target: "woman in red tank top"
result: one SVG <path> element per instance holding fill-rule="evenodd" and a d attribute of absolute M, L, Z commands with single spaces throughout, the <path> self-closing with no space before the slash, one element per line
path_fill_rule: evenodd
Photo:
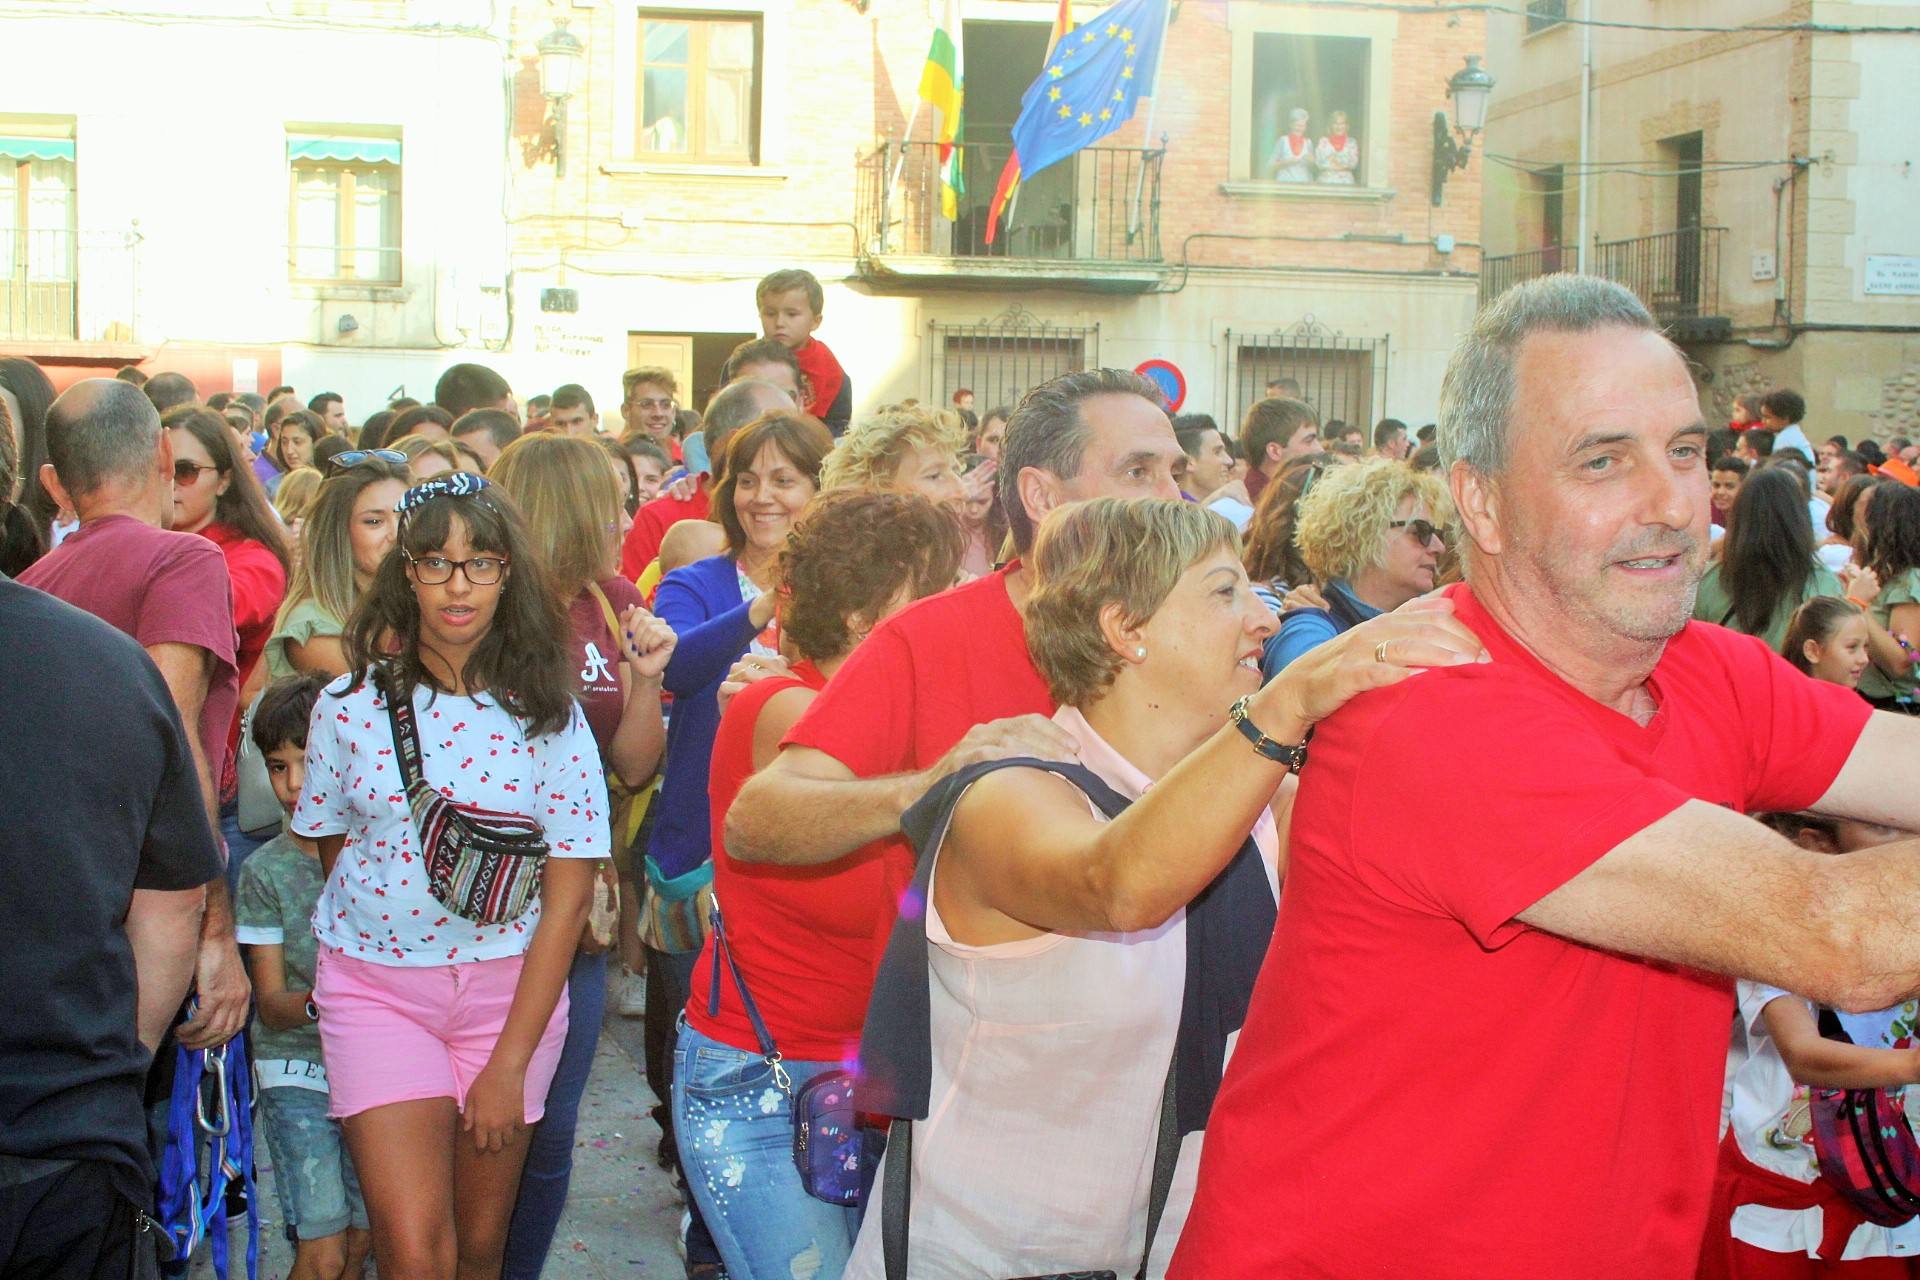
<path fill-rule="evenodd" d="M 835 1275 L 844 1266 L 857 1230 L 857 1212 L 813 1199 L 802 1189 L 792 1157 L 792 1095 L 818 1074 L 843 1067 L 857 1049 L 871 982 L 894 917 L 896 896 L 911 880 L 910 856 L 872 846 L 820 867 L 787 868 L 736 862 L 723 841 L 726 811 L 746 779 L 773 759 L 787 731 L 863 636 L 893 611 L 953 584 L 965 549 L 965 537 L 952 514 L 920 496 L 840 490 L 818 497 L 791 536 L 778 566 L 779 620 L 792 671 L 748 685 L 725 710 L 714 743 L 710 780 L 715 897 L 724 907 L 726 940 L 781 1059 L 788 1085 L 776 1081 L 731 977 L 722 968 L 716 991 L 714 942 L 700 956 L 676 1052 L 673 1094 L 674 1123 L 688 1183 L 734 1280 L 787 1275 L 792 1258 L 814 1243 L 822 1254 L 820 1274 Z"/>

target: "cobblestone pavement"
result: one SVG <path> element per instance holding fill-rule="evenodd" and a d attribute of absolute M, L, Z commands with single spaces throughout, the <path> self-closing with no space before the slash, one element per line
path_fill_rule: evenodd
<path fill-rule="evenodd" d="M 581 1108 L 569 1199 L 542 1280 L 676 1280 L 684 1274 L 676 1243 L 681 1205 L 672 1177 L 654 1162 L 658 1133 L 648 1113 L 655 1099 L 643 1076 L 641 1020 L 621 1018 L 615 1010 L 617 999 L 609 998 L 607 1018 Z M 263 1137 L 256 1146 L 262 1219 L 259 1280 L 284 1280 L 291 1267 L 292 1251 L 282 1232 L 269 1155 Z M 231 1232 L 230 1280 L 245 1280 L 245 1219 Z M 213 1273 L 204 1248 L 193 1270 L 193 1280 L 212 1280 Z"/>

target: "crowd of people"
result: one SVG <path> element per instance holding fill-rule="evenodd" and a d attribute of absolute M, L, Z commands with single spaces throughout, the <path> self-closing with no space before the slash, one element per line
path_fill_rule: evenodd
<path fill-rule="evenodd" d="M 580 384 L 522 401 L 494 369 L 454 365 L 426 404 L 396 400 L 353 428 L 340 395 L 207 393 L 176 372 L 52 384 L 31 361 L 0 360 L 1 903 L 19 927 L 0 947 L 17 995 L 0 1030 L 0 1269 L 11 1275 L 147 1275 L 171 1229 L 152 1189 L 175 1067 L 244 1037 L 298 1280 L 540 1275 L 567 1199 L 579 1109 L 606 1009 L 642 1019 L 661 1161 L 680 1180 L 688 1277 L 1463 1276 L 1906 1275 L 1920 1249 L 1920 1180 L 1876 1209 L 1818 1121 L 1834 1097 L 1892 1099 L 1920 1078 L 1915 659 L 1920 627 L 1920 449 L 1904 440 L 1810 443 L 1803 398 L 1779 388 L 1710 428 L 1685 363 L 1630 293 L 1591 277 L 1547 277 L 1486 307 L 1450 362 L 1435 424 L 1349 428 L 1279 378 L 1230 433 L 1123 370 L 1069 372 L 1002 406 L 888 404 L 855 420 L 810 274 L 782 270 L 755 291 L 764 337 L 740 345 L 697 414 L 668 369 L 629 370 L 614 423 Z"/>

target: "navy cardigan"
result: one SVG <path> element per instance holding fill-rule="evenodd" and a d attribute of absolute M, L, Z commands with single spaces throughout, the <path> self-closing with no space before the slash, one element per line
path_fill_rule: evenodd
<path fill-rule="evenodd" d="M 737 561 L 728 553 L 691 563 L 666 575 L 657 589 L 653 612 L 674 629 L 678 642 L 664 673 L 664 688 L 673 695 L 661 786 L 655 801 L 655 822 L 647 851 L 664 879 L 674 879 L 703 865 L 710 857 L 709 775 L 711 754 L 720 716 L 717 700 L 718 688 L 733 663 L 745 653 L 758 630 L 749 619 L 750 604 L 741 597 Z"/>

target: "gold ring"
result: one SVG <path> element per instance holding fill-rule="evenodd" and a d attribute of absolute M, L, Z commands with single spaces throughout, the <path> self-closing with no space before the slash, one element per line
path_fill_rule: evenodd
<path fill-rule="evenodd" d="M 1374 654 L 1376 662 L 1383 664 L 1387 663 L 1386 651 L 1390 641 L 1381 641 L 1376 647 Z"/>

